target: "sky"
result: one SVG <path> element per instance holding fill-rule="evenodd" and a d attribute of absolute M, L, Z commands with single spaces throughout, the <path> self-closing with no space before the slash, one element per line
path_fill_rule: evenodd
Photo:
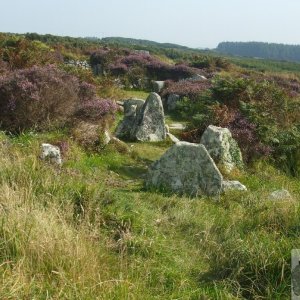
<path fill-rule="evenodd" d="M 159 42 L 170 42 L 192 47 L 215 48 L 221 41 L 258 41 L 291 44 L 300 44 L 300 0 L 107 0 L 0 0 L 1 13 L 0 24 L 0 32 L 8 32 L 19 33 L 34 32 L 42 34 L 66 35 L 77 37 L 98 37 L 119 36 L 153 40 Z"/>

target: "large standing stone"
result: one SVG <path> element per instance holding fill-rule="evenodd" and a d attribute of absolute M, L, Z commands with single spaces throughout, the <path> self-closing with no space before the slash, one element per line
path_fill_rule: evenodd
<path fill-rule="evenodd" d="M 145 101 L 141 99 L 128 99 L 123 102 L 124 114 L 124 118 L 117 128 L 116 131 L 115 135 L 119 138 L 128 139 L 133 139 L 135 138 L 131 136 L 131 131 L 133 130 L 138 112 L 139 112 L 143 105 L 144 105 Z"/>
<path fill-rule="evenodd" d="M 230 172 L 236 167 L 240 169 L 243 165 L 242 155 L 237 143 L 232 137 L 231 132 L 227 128 L 223 128 L 210 125 L 206 130 L 202 136 L 200 143 L 204 145 L 211 156 L 218 165 L 223 167 L 226 172 Z"/>
<path fill-rule="evenodd" d="M 192 196 L 196 196 L 200 194 L 213 195 L 217 195 L 221 192 L 223 179 L 220 172 L 204 146 L 200 144 L 196 144 L 185 142 L 178 142 L 168 149 L 162 157 L 151 165 L 147 174 L 146 181 L 146 187 L 164 188 L 179 194 L 187 194 Z"/>
<path fill-rule="evenodd" d="M 154 93 L 150 93 L 145 103 L 141 109 L 137 114 L 135 121 L 135 125 L 132 131 L 132 135 L 136 140 L 141 141 L 161 141 L 166 139 L 166 129 L 165 125 L 164 112 L 162 103 L 161 98 L 158 94 Z"/>

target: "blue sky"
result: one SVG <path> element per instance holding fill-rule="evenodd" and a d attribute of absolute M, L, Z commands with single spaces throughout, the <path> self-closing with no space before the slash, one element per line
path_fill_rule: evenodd
<path fill-rule="evenodd" d="M 177 0 L 64 0 L 0 0 L 1 9 L 0 32 L 15 32 L 19 33 L 32 32 L 74 36 L 95 36 L 99 37 L 112 36 L 121 36 L 148 39 L 160 42 L 171 42 L 194 47 L 206 47 L 215 48 L 220 41 L 261 41 L 294 44 L 300 44 L 300 0 Z"/>

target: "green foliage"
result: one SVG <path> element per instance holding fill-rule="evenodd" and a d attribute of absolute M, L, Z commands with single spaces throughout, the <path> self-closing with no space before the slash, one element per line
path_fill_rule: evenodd
<path fill-rule="evenodd" d="M 13 35 L 11 36 L 0 36 L 0 59 L 8 63 L 11 70 L 12 69 L 19 69 L 33 66 L 34 65 L 44 65 L 54 63 L 61 62 L 61 57 L 53 49 L 49 47 L 45 44 L 39 41 L 34 41 L 32 42 L 22 37 Z"/>
<path fill-rule="evenodd" d="M 255 42 L 221 42 L 218 46 L 216 50 L 222 53 L 241 56 L 262 58 L 292 61 L 300 61 L 300 45 L 288 45 L 271 43 Z"/>

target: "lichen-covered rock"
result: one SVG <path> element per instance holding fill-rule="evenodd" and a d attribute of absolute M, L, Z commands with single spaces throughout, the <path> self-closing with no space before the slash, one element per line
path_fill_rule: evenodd
<path fill-rule="evenodd" d="M 200 143 L 204 145 L 211 156 L 214 160 L 219 166 L 223 167 L 226 172 L 231 172 L 235 168 L 243 168 L 243 163 L 241 151 L 236 141 L 232 137 L 231 132 L 227 128 L 223 128 L 210 125 L 205 131 L 202 136 Z"/>
<path fill-rule="evenodd" d="M 161 97 L 155 93 L 150 93 L 144 104 L 138 112 L 135 121 L 133 130 L 131 132 L 131 136 L 135 139 L 139 141 L 161 141 L 166 139 L 166 131 L 164 113 Z"/>
<path fill-rule="evenodd" d="M 124 101 L 123 105 L 124 109 L 124 118 L 117 128 L 115 135 L 119 138 L 135 141 L 161 141 L 166 139 L 166 135 L 167 131 L 165 125 L 164 112 L 161 99 L 159 95 L 155 93 L 150 93 L 146 101 L 138 99 L 131 99 Z"/>
<path fill-rule="evenodd" d="M 238 181 L 223 181 L 222 186 L 222 191 L 226 193 L 228 191 L 247 191 L 247 187 Z"/>
<path fill-rule="evenodd" d="M 141 99 L 128 99 L 124 101 L 122 105 L 124 109 L 124 118 L 117 128 L 115 134 L 118 138 L 125 139 L 133 139 L 135 138 L 131 136 L 131 133 L 135 124 L 136 118 L 137 115 L 142 106 L 144 105 L 145 101 Z"/>
<path fill-rule="evenodd" d="M 282 189 L 281 190 L 277 190 L 272 192 L 272 193 L 269 194 L 269 200 L 277 200 L 275 201 L 282 200 L 291 200 L 292 198 L 292 197 L 288 190 Z"/>
<path fill-rule="evenodd" d="M 61 155 L 59 147 L 47 143 L 43 143 L 41 146 L 41 159 L 45 160 L 49 160 L 50 162 L 54 164 L 61 165 L 62 163 Z"/>
<path fill-rule="evenodd" d="M 165 85 L 165 81 L 152 81 L 152 87 L 154 92 L 158 93 L 163 89 Z"/>
<path fill-rule="evenodd" d="M 167 111 L 171 112 L 175 110 L 177 106 L 177 104 L 180 100 L 180 96 L 176 94 L 170 94 L 167 99 L 166 103 L 166 107 Z"/>
<path fill-rule="evenodd" d="M 217 167 L 204 146 L 200 144 L 196 144 L 185 142 L 178 142 L 168 149 L 162 157 L 151 165 L 147 174 L 145 185 L 149 188 L 153 187 L 157 188 L 161 188 L 180 194 L 186 194 L 192 196 L 196 196 L 201 194 L 210 195 L 218 195 L 221 191 L 223 178 Z"/>

